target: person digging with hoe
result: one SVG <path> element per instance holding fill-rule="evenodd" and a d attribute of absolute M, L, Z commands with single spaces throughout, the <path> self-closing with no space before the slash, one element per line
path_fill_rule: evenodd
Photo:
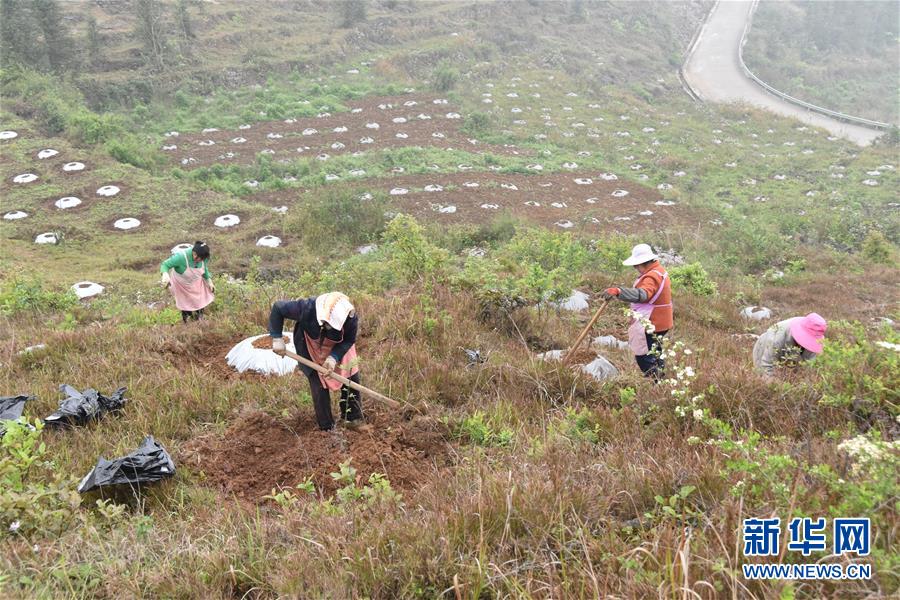
<path fill-rule="evenodd" d="M 781 321 L 772 326 L 756 340 L 753 350 L 753 360 L 755 368 L 768 380 L 773 379 L 776 365 L 796 365 L 800 362 L 814 359 L 823 349 L 821 341 L 824 337 L 827 327 L 825 319 L 816 313 L 811 313 L 803 317 L 795 317 Z"/>
<path fill-rule="evenodd" d="M 171 292 L 175 299 L 176 307 L 181 311 L 183 322 L 187 322 L 188 318 L 199 320 L 203 318 L 203 310 L 213 302 L 215 287 L 208 270 L 207 263 L 210 257 L 210 248 L 204 241 L 196 241 L 192 249 L 178 252 L 162 262 L 160 267 L 161 277 L 160 283 L 163 288 L 170 288 Z"/>
<path fill-rule="evenodd" d="M 360 379 L 355 342 L 357 337 L 359 319 L 354 307 L 347 296 L 339 292 L 330 292 L 314 298 L 276 302 L 272 307 L 269 320 L 269 332 L 272 339 L 272 350 L 281 356 L 285 356 L 286 348 L 283 337 L 283 326 L 285 318 L 295 321 L 293 339 L 299 355 L 324 367 L 329 373 L 334 372 L 359 385 Z M 300 363 L 299 367 L 308 379 L 318 427 L 322 430 L 334 429 L 330 395 L 331 390 L 341 390 L 340 415 L 348 426 L 359 428 L 364 422 L 360 399 L 360 393 Z"/>
<path fill-rule="evenodd" d="M 663 338 L 673 326 L 673 308 L 669 275 L 659 262 L 657 256 L 648 244 L 637 244 L 632 250 L 631 256 L 622 263 L 627 266 L 633 266 L 640 274 L 633 287 L 612 287 L 605 290 L 602 297 L 606 300 L 616 299 L 630 303 L 633 315 L 628 330 L 629 344 L 638 365 L 644 375 L 658 381 L 663 377 L 664 363 L 662 354 Z"/>

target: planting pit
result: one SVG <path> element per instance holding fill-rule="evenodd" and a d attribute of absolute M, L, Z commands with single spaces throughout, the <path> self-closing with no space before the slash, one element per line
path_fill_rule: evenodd
<path fill-rule="evenodd" d="M 362 486 L 372 473 L 382 473 L 389 479 L 393 488 L 403 491 L 413 491 L 450 463 L 446 431 L 437 421 L 421 418 L 405 421 L 395 413 L 386 415 L 379 412 L 375 404 L 363 401 L 367 422 L 373 426 L 364 430 L 354 430 L 338 426 L 335 431 L 319 431 L 311 407 L 304 406 L 298 414 L 285 422 L 260 411 L 245 412 L 221 435 L 206 435 L 188 441 L 178 454 L 179 466 L 203 473 L 205 482 L 227 495 L 257 504 L 276 487 L 292 487 L 310 477 L 324 494 L 331 496 L 340 486 L 329 474 L 338 471 L 340 462 L 351 459 Z"/>

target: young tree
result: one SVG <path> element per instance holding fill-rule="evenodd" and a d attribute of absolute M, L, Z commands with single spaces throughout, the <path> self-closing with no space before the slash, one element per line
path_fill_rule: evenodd
<path fill-rule="evenodd" d="M 339 6 L 341 18 L 341 28 L 348 28 L 366 19 L 366 9 L 365 0 L 342 0 Z"/>
<path fill-rule="evenodd" d="M 189 6 L 189 0 L 178 0 L 176 7 L 177 15 L 177 19 L 180 35 L 186 40 L 196 38 L 192 25 L 190 15 L 188 10 Z"/>
<path fill-rule="evenodd" d="M 163 7 L 160 0 L 135 0 L 135 7 L 137 20 L 136 33 L 144 48 L 144 58 L 146 63 L 156 70 L 162 70 L 165 65 L 166 40 L 164 30 Z"/>
<path fill-rule="evenodd" d="M 61 8 L 56 0 L 32 0 L 33 13 L 43 34 L 47 58 L 50 68 L 58 72 L 63 71 L 74 59 L 74 44 L 64 23 Z"/>
<path fill-rule="evenodd" d="M 0 0 L 0 57 L 3 63 L 19 62 L 35 68 L 45 68 L 47 63 L 46 47 L 39 43 L 40 32 L 33 13 L 32 3 L 27 0 Z"/>
<path fill-rule="evenodd" d="M 88 15 L 87 20 L 86 39 L 85 39 L 89 62 L 92 66 L 97 63 L 100 57 L 101 41 L 95 17 L 92 15 Z"/>

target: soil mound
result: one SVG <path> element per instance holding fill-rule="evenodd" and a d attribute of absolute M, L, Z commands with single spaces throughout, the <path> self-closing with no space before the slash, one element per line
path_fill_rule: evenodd
<path fill-rule="evenodd" d="M 262 412 L 243 413 L 221 436 L 203 436 L 187 443 L 180 454 L 180 463 L 205 477 L 207 482 L 225 493 L 252 502 L 259 502 L 277 486 L 292 487 L 310 477 L 324 494 L 331 495 L 339 487 L 329 474 L 339 470 L 338 465 L 349 458 L 356 469 L 359 483 L 364 484 L 372 473 L 383 473 L 395 489 L 410 490 L 420 485 L 436 471 L 449 465 L 449 448 L 441 425 L 429 419 L 403 420 L 369 412 L 367 417 L 370 428 L 355 430 L 338 426 L 334 431 L 319 431 L 310 411 L 284 422 Z"/>

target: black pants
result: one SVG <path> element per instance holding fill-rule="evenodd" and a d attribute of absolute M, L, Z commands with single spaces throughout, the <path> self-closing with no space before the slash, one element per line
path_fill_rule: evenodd
<path fill-rule="evenodd" d="M 664 360 L 662 354 L 663 342 L 662 338 L 666 335 L 667 331 L 645 333 L 646 337 L 647 346 L 649 350 L 648 354 L 635 356 L 636 361 L 644 376 L 651 377 L 657 382 L 664 377 Z"/>
<path fill-rule="evenodd" d="M 192 320 L 199 320 L 203 318 L 203 309 L 195 311 L 181 311 L 183 323 L 186 323 L 190 317 Z"/>
<path fill-rule="evenodd" d="M 329 430 L 335 426 L 331 408 L 330 390 L 322 385 L 317 372 L 311 371 L 307 376 L 309 381 L 311 394 L 317 422 L 320 429 Z M 353 421 L 363 418 L 359 392 L 351 389 L 347 386 L 341 386 L 341 399 L 339 404 L 341 420 Z M 352 382 L 360 384 L 359 372 L 349 377 Z"/>

